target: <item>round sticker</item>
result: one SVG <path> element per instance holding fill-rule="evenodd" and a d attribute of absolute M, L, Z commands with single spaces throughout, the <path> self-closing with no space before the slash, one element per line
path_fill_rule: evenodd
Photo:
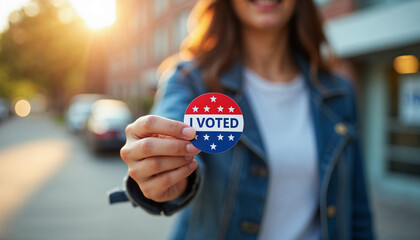
<path fill-rule="evenodd" d="M 191 140 L 191 143 L 200 150 L 207 153 L 220 153 L 226 151 L 234 146 L 238 141 L 242 133 L 244 125 L 243 116 L 239 107 L 235 101 L 226 95 L 218 93 L 206 93 L 195 98 L 189 105 L 184 116 L 184 123 L 185 123 L 193 127 L 196 131 L 195 139 Z"/>

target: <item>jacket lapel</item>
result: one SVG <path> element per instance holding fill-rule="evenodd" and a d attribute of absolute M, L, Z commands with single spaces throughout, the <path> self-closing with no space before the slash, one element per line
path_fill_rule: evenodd
<path fill-rule="evenodd" d="M 240 141 L 258 156 L 264 160 L 266 159 L 266 155 L 263 142 L 252 110 L 244 94 L 243 87 L 243 67 L 242 62 L 238 60 L 233 66 L 230 70 L 221 76 L 221 84 L 223 88 L 227 90 L 227 94 L 235 100 L 241 109 L 242 113 L 244 117 L 244 127 L 243 132 L 241 136 Z"/>
<path fill-rule="evenodd" d="M 344 123 L 337 111 L 336 107 L 331 106 L 332 102 L 338 100 L 332 98 L 340 98 L 349 93 L 349 90 L 336 83 L 337 79 L 334 79 L 334 76 L 320 73 L 318 75 L 318 80 L 319 86 L 316 86 L 310 78 L 310 68 L 308 62 L 302 58 L 303 57 L 295 53 L 295 60 L 303 76 L 310 91 L 310 106 L 317 146 L 319 169 L 319 174 L 321 190 L 322 195 L 326 191 L 327 185 L 333 169 L 347 142 L 352 134 L 354 134 L 354 128 L 347 123 Z M 342 105 L 341 107 L 346 107 Z"/>
<path fill-rule="evenodd" d="M 304 78 L 310 92 L 310 107 L 315 134 L 317 149 L 317 153 L 319 164 L 320 181 L 321 187 L 325 185 L 326 177 L 329 178 L 330 172 L 343 149 L 343 147 L 349 138 L 353 128 L 345 123 L 342 123 L 340 117 L 328 103 L 329 99 L 342 96 L 348 94 L 348 89 L 343 88 L 338 84 L 334 84 L 333 76 L 325 74 L 318 74 L 319 86 L 314 84 L 310 77 L 310 68 L 308 62 L 300 55 L 295 52 L 294 56 L 297 65 Z M 260 132 L 252 110 L 244 94 L 243 87 L 243 67 L 242 62 L 237 60 L 231 69 L 221 76 L 221 84 L 223 88 L 227 90 L 227 94 L 235 100 L 241 108 L 244 118 L 244 130 L 240 140 L 245 145 L 253 152 L 264 160 L 266 160 L 266 153 Z M 348 129 L 345 133 L 336 131 L 336 127 L 342 124 Z"/>

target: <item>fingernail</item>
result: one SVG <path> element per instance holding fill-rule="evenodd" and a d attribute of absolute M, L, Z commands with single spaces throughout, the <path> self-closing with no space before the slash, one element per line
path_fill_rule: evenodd
<path fill-rule="evenodd" d="M 185 138 L 190 139 L 192 139 L 195 135 L 195 130 L 191 127 L 185 127 L 182 131 L 182 132 L 185 137 Z"/>
<path fill-rule="evenodd" d="M 190 163 L 189 166 L 190 170 L 194 170 L 196 168 L 197 164 L 197 163 L 198 162 L 194 161 Z"/>
<path fill-rule="evenodd" d="M 190 144 L 187 144 L 186 148 L 187 152 L 192 153 L 194 153 L 196 149 L 193 145 L 194 144 L 188 143 Z"/>

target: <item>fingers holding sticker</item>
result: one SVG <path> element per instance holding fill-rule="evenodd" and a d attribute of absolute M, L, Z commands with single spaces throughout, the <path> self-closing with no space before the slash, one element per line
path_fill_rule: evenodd
<path fill-rule="evenodd" d="M 243 131 L 244 123 L 242 112 L 236 102 L 226 95 L 218 93 L 206 93 L 194 99 L 189 105 L 184 116 L 184 123 L 185 123 L 193 127 L 196 131 L 195 139 L 191 140 L 191 143 L 200 150 L 207 153 L 220 153 L 228 150 L 234 146 L 238 141 Z"/>

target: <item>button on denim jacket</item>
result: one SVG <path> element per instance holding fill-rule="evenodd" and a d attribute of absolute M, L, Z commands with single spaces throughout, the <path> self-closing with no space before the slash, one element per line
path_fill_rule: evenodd
<path fill-rule="evenodd" d="M 243 64 L 238 60 L 220 79 L 222 87 L 226 90 L 226 94 L 235 100 L 241 108 L 244 118 L 244 131 L 237 145 L 224 153 L 216 154 L 199 153 L 196 157 L 199 167 L 189 178 L 187 189 L 183 196 L 176 200 L 164 203 L 158 203 L 144 197 L 135 181 L 129 177 L 124 178 L 123 188 L 110 194 L 111 203 L 129 199 L 135 206 L 139 206 L 151 213 L 169 215 L 181 211 L 172 238 L 179 239 L 257 239 L 264 212 L 269 184 L 277 184 L 273 182 L 269 182 L 270 171 L 263 143 L 251 108 L 243 90 Z M 310 104 L 317 145 L 320 181 L 319 216 L 322 239 L 373 239 L 372 222 L 367 193 L 357 127 L 357 116 L 354 90 L 349 82 L 331 74 L 318 73 L 318 85 L 310 80 L 309 64 L 296 53 L 295 60 L 310 92 Z M 190 102 L 199 95 L 208 92 L 202 81 L 200 68 L 192 69 L 192 62 L 184 62 L 179 64 L 172 76 L 158 88 L 159 99 L 154 107 L 154 114 L 181 121 L 185 111 Z"/>

